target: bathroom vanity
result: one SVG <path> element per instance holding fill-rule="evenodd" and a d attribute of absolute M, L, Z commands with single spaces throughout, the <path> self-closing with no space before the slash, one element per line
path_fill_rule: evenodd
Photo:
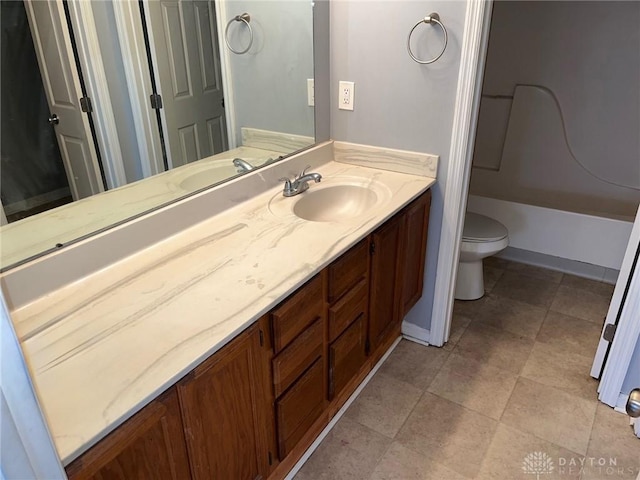
<path fill-rule="evenodd" d="M 428 190 L 327 266 L 281 303 L 246 329 L 220 350 L 208 358 L 139 412 L 66 468 L 70 479 L 91 478 L 255 479 L 283 478 L 399 335 L 401 319 L 421 296 L 430 200 Z"/>
<path fill-rule="evenodd" d="M 4 274 L 2 281 L 14 325 L 59 456 L 70 478 L 115 476 L 162 478 L 283 478 L 398 337 L 402 318 L 421 295 L 430 195 L 428 189 L 435 183 L 436 157 L 418 154 L 328 142 L 130 222 Z M 280 178 L 301 172 L 306 165 L 324 177 L 302 194 L 285 199 Z M 387 167 L 418 170 L 415 175 L 382 169 Z"/>

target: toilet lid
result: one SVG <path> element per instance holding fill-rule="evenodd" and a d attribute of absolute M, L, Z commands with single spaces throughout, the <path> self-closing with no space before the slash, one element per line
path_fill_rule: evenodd
<path fill-rule="evenodd" d="M 475 213 L 467 212 L 465 217 L 463 233 L 463 239 L 469 241 L 483 241 L 488 242 L 500 240 L 508 236 L 508 232 L 505 226 L 499 222 L 488 217 Z"/>

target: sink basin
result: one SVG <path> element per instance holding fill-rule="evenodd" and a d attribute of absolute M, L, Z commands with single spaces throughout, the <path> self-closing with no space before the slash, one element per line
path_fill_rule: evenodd
<path fill-rule="evenodd" d="M 378 197 L 374 191 L 366 187 L 354 185 L 335 185 L 322 189 L 310 190 L 301 195 L 293 207 L 293 213 L 300 218 L 312 221 L 325 222 L 356 217 L 364 213 L 377 203 Z"/>
<path fill-rule="evenodd" d="M 205 167 L 193 167 L 195 171 L 191 173 L 179 182 L 179 187 L 185 190 L 192 191 L 200 189 L 214 184 L 231 177 L 238 175 L 236 168 L 229 159 L 229 164 L 221 164 L 223 163 L 209 165 Z"/>
<path fill-rule="evenodd" d="M 272 214 L 281 217 L 300 218 L 308 221 L 319 222 L 347 222 L 355 218 L 366 214 L 385 203 L 391 197 L 391 193 L 385 185 L 369 178 L 350 176 L 324 177 L 321 183 L 311 183 L 308 190 L 298 195 L 291 197 L 284 197 L 280 191 L 269 201 L 269 209 Z"/>
<path fill-rule="evenodd" d="M 226 159 L 220 159 L 213 161 L 206 161 L 201 164 L 193 163 L 186 167 L 179 168 L 186 168 L 183 178 L 176 182 L 181 189 L 189 191 L 194 191 L 202 188 L 207 187 L 240 174 L 237 169 L 233 164 L 233 157 Z M 267 158 L 253 157 L 243 157 L 244 160 L 256 167 L 262 166 L 265 162 Z"/>

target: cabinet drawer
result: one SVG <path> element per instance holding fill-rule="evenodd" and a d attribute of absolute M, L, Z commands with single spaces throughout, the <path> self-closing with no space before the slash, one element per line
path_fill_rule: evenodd
<path fill-rule="evenodd" d="M 362 278 L 366 276 L 368 266 L 369 250 L 369 243 L 368 239 L 364 239 L 340 258 L 328 267 L 329 283 L 329 302 L 332 303 L 337 300 L 343 295 Z"/>
<path fill-rule="evenodd" d="M 365 314 L 367 310 L 368 288 L 368 282 L 364 278 L 336 303 L 329 308 L 329 341 L 331 342 L 335 340 L 357 317 Z"/>
<path fill-rule="evenodd" d="M 312 363 L 322 355 L 323 337 L 322 321 L 319 317 L 313 324 L 304 331 L 278 355 L 272 360 L 273 368 L 273 379 L 276 397 L 280 396 Z"/>
<path fill-rule="evenodd" d="M 271 314 L 274 348 L 275 353 L 279 352 L 296 337 L 310 324 L 317 318 L 322 315 L 323 305 L 322 280 L 320 275 L 318 275 L 295 293 Z"/>
<path fill-rule="evenodd" d="M 337 340 L 330 345 L 329 350 L 329 396 L 332 400 L 359 371 L 364 362 L 366 357 L 365 346 L 366 332 L 364 315 L 361 315 Z"/>
<path fill-rule="evenodd" d="M 322 412 L 324 407 L 323 382 L 323 362 L 319 358 L 313 365 L 276 404 L 276 410 L 278 429 L 278 442 L 279 454 L 281 461 L 292 450 Z"/>

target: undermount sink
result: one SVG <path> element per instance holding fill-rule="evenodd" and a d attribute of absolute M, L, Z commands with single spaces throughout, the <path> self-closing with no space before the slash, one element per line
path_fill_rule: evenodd
<path fill-rule="evenodd" d="M 378 197 L 374 191 L 365 187 L 354 185 L 336 185 L 321 189 L 308 191 L 302 194 L 293 207 L 293 213 L 300 218 L 312 221 L 325 222 L 356 217 L 364 213 L 377 203 Z"/>
<path fill-rule="evenodd" d="M 273 215 L 283 217 L 295 217 L 314 222 L 344 222 L 366 214 L 373 209 L 382 205 L 392 196 L 386 185 L 371 179 L 347 176 L 323 178 L 319 184 L 311 183 L 308 190 L 298 195 L 291 197 L 284 197 L 281 191 L 273 197 L 269 203 L 269 209 Z"/>

